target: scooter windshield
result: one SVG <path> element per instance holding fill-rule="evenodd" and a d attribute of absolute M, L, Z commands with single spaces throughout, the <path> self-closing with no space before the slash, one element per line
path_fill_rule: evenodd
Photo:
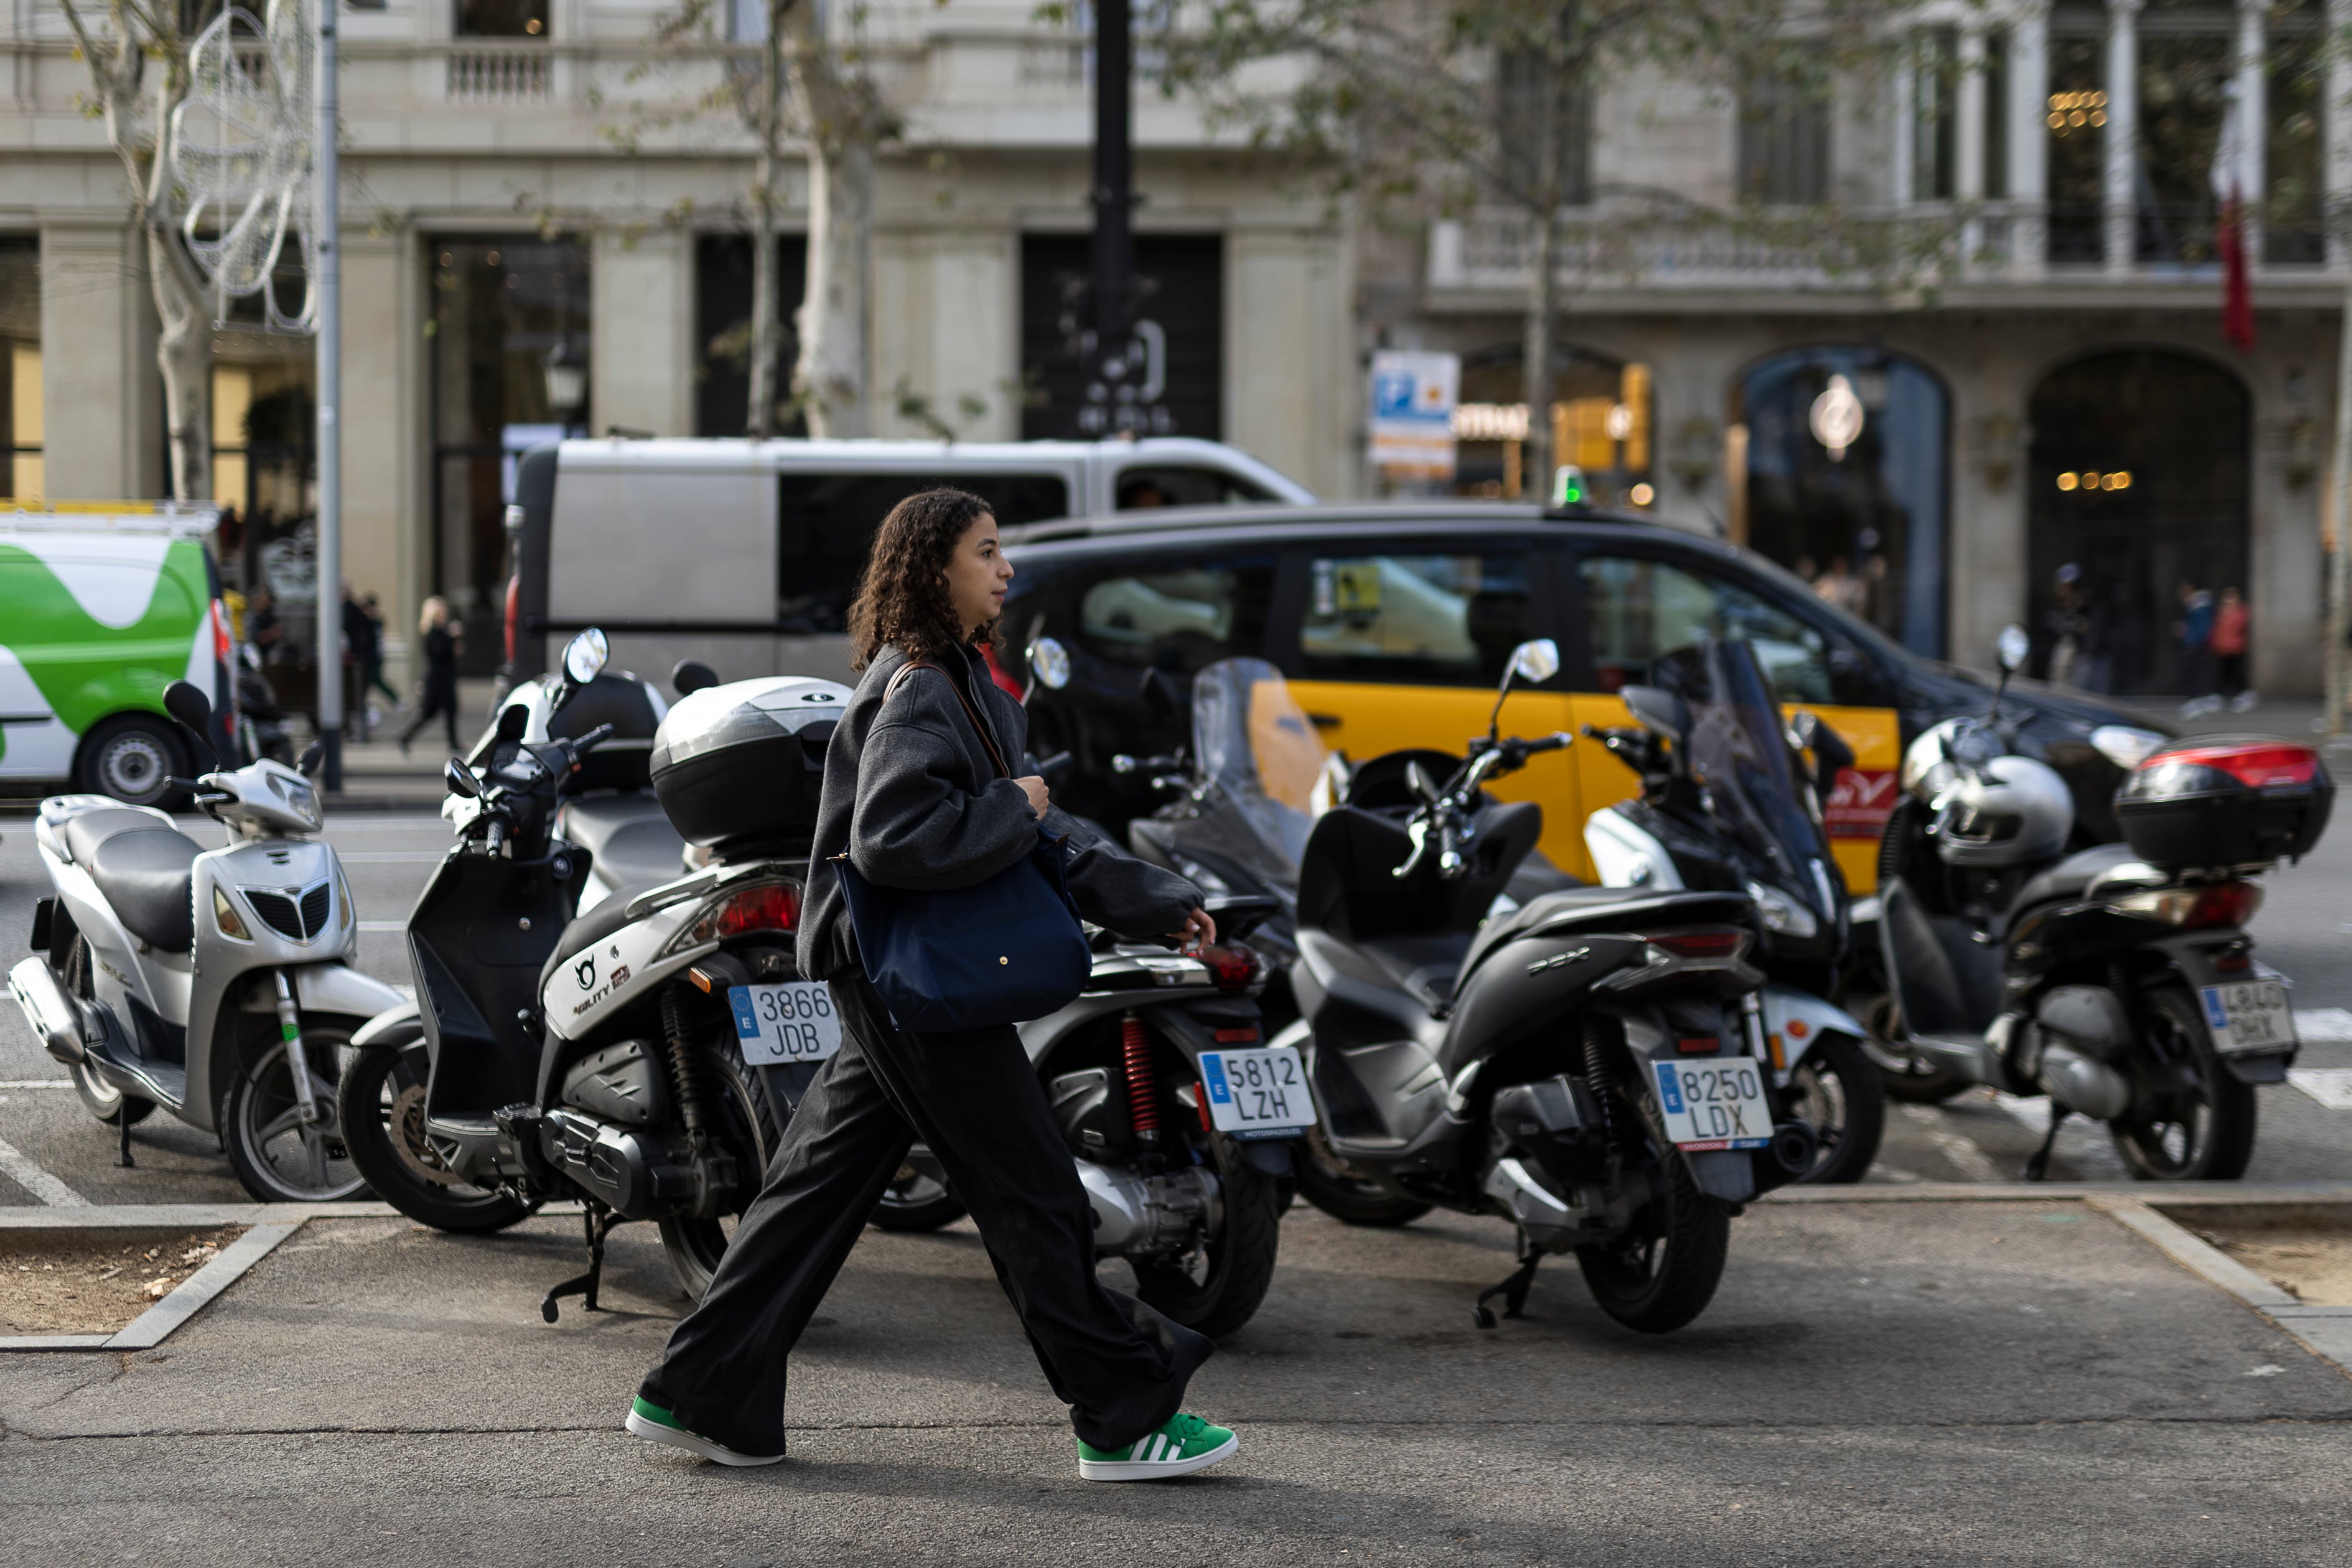
<path fill-rule="evenodd" d="M 1805 809 L 1777 700 L 1752 647 L 1743 639 L 1704 643 L 1699 650 L 1706 675 L 1703 689 L 1690 694 L 1691 725 L 1689 757 L 1693 773 L 1706 789 L 1713 814 L 1775 870 L 1774 880 L 1801 896 L 1824 919 L 1835 919 L 1834 865 L 1821 829 Z"/>
<path fill-rule="evenodd" d="M 1310 797 L 1327 756 L 1311 722 L 1291 695 L 1280 672 L 1261 658 L 1232 658 L 1211 664 L 1196 674 L 1192 695 L 1193 750 L 1204 781 L 1213 786 L 1213 798 L 1203 802 L 1204 812 L 1245 827 L 1262 848 L 1277 861 L 1286 879 L 1294 883 L 1312 820 Z"/>

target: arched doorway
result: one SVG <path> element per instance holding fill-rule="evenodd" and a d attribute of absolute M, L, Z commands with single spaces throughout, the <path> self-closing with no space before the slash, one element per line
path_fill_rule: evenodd
<path fill-rule="evenodd" d="M 1865 345 L 1822 345 L 1779 353 L 1750 366 L 1738 384 L 1733 418 L 1747 430 L 1743 542 L 1815 582 L 1818 593 L 1865 618 L 1913 650 L 1937 658 L 1944 652 L 1949 398 L 1939 377 L 1916 361 Z"/>
<path fill-rule="evenodd" d="M 2208 592 L 2247 585 L 2252 400 L 2240 380 L 2221 366 L 2183 353 L 2137 348 L 2084 357 L 2049 374 L 2035 390 L 2029 405 L 2029 604 L 2036 673 L 2051 673 L 2052 653 L 2071 635 L 2074 647 L 2061 673 L 2071 685 L 2116 694 L 2181 692 L 2188 679 L 2173 634 L 2183 582 Z"/>
<path fill-rule="evenodd" d="M 1577 465 L 1585 473 L 1589 496 L 1598 503 L 1646 507 L 1654 500 L 1652 382 L 1649 368 L 1562 342 L 1554 348 L 1552 421 L 1556 463 Z M 1518 345 L 1500 345 L 1464 355 L 1458 397 L 1455 495 L 1537 500 L 1548 493 L 1548 476 L 1522 473 L 1520 439 L 1527 424 L 1523 350 Z"/>

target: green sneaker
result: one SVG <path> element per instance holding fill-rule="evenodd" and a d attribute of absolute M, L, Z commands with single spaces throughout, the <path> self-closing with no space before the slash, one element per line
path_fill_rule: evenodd
<path fill-rule="evenodd" d="M 1161 1479 L 1187 1474 L 1223 1461 L 1236 1452 L 1239 1439 L 1232 1430 L 1211 1425 L 1197 1415 L 1180 1413 L 1154 1432 L 1120 1450 L 1103 1450 L 1078 1441 L 1080 1478 L 1094 1481 L 1126 1481 Z"/>
<path fill-rule="evenodd" d="M 720 1465 L 741 1468 L 762 1467 L 781 1462 L 785 1457 L 782 1452 L 772 1456 L 747 1455 L 686 1429 L 670 1411 L 637 1396 L 625 1422 L 625 1430 L 637 1436 L 681 1449 Z"/>

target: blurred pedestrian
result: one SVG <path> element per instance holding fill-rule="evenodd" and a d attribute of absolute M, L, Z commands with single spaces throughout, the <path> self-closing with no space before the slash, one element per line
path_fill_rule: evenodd
<path fill-rule="evenodd" d="M 2210 701 L 2210 645 L 2214 617 L 2213 595 L 2184 580 L 2178 590 L 2182 614 L 2175 627 L 2179 648 L 2179 689 L 2189 695 L 2181 709 L 2182 717 L 2192 717 L 2210 710 L 2220 704 Z"/>
<path fill-rule="evenodd" d="M 277 612 L 273 591 L 265 584 L 257 588 L 249 601 L 245 618 L 245 640 L 257 650 L 265 663 L 276 663 L 283 655 L 284 629 Z"/>
<path fill-rule="evenodd" d="M 373 718 L 368 706 L 365 671 L 377 656 L 376 643 L 379 628 L 366 615 L 346 578 L 341 586 L 340 610 L 347 679 L 346 688 L 352 699 L 348 718 L 353 737 L 363 742 L 371 737 Z"/>
<path fill-rule="evenodd" d="M 2250 609 L 2237 586 L 2224 587 L 2215 613 L 2210 639 L 2215 665 L 2215 689 L 2208 711 L 2216 710 L 2224 700 L 2233 711 L 2243 712 L 2253 706 L 2258 698 L 2247 686 Z"/>
<path fill-rule="evenodd" d="M 421 610 L 419 631 L 425 670 L 419 704 L 412 721 L 398 740 L 402 755 L 406 756 L 415 736 L 436 715 L 445 720 L 448 747 L 453 754 L 458 752 L 457 657 L 462 647 L 462 624 L 453 619 L 447 601 L 438 595 L 426 598 Z"/>
<path fill-rule="evenodd" d="M 403 701 L 400 694 L 388 684 L 383 676 L 383 642 L 384 618 L 377 594 L 372 591 L 362 595 L 360 601 L 361 612 L 372 626 L 371 658 L 364 670 L 363 698 L 369 691 L 381 691 L 395 711 Z"/>
<path fill-rule="evenodd" d="M 1821 599 L 1849 613 L 1860 615 L 1864 605 L 1864 584 L 1852 572 L 1848 557 L 1843 554 L 1832 555 L 1828 568 L 1814 584 L 1814 591 Z"/>
<path fill-rule="evenodd" d="M 2069 685 L 2075 684 L 2078 662 L 2082 659 L 2086 625 L 2080 585 L 2080 567 L 2071 563 L 2060 567 L 2056 574 L 2053 603 L 2045 621 L 2052 649 L 2046 678 L 2053 684 Z"/>
<path fill-rule="evenodd" d="M 1815 562 L 1810 554 L 1801 554 L 1795 559 L 1792 571 L 1810 586 L 1815 584 L 1820 574 Z"/>

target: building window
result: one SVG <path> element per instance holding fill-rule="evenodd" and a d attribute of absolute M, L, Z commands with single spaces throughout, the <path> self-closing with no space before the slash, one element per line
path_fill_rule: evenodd
<path fill-rule="evenodd" d="M 1913 157 L 1912 196 L 1915 201 L 1949 201 L 1957 195 L 1958 102 L 1960 82 L 1958 30 L 1945 27 L 1931 29 L 1918 40 L 1913 65 Z"/>
<path fill-rule="evenodd" d="M 1822 91 L 1796 76 L 1775 74 L 1751 79 L 1742 91 L 1738 111 L 1738 195 L 1745 199 L 1777 205 L 1815 205 L 1827 198 L 1829 184 L 1831 106 Z"/>
<path fill-rule="evenodd" d="M 2265 146 L 2266 187 L 2262 205 L 2264 226 L 2263 260 L 2274 265 L 2316 264 L 2325 261 L 2324 187 L 2324 100 L 2326 46 L 2319 6 L 2305 1 L 2273 14 L 2268 28 Z"/>
<path fill-rule="evenodd" d="M 2049 50 L 2049 87 L 2043 119 L 2047 134 L 2048 258 L 2052 264 L 2098 264 L 2104 256 L 2104 153 L 2106 118 L 2105 16 L 2098 8 L 2062 5 L 2053 13 Z"/>
<path fill-rule="evenodd" d="M 0 433 L 8 439 L 7 461 L 0 463 L 0 498 L 37 502 L 45 496 L 40 307 L 39 243 L 36 237 L 0 237 Z"/>
<path fill-rule="evenodd" d="M 2009 197 L 2010 42 L 2008 31 L 1995 28 L 1987 32 L 1984 42 L 1983 76 L 1983 196 L 1993 201 Z"/>
<path fill-rule="evenodd" d="M 1539 196 L 1539 121 L 1548 61 L 1533 52 L 1515 51 L 1499 56 L 1496 89 L 1496 126 L 1503 177 L 1520 200 Z M 1555 174 L 1562 205 L 1580 205 L 1591 201 L 1591 100 L 1580 83 L 1555 78 L 1551 89 L 1562 100 L 1556 104 L 1557 130 Z"/>
<path fill-rule="evenodd" d="M 457 36 L 463 37 L 509 38 L 542 38 L 548 36 L 550 25 L 550 0 L 457 0 Z"/>
<path fill-rule="evenodd" d="M 2136 259 L 2145 262 L 2200 265 L 2215 260 L 2216 208 L 2211 172 L 2221 138 L 2228 86 L 2234 73 L 2236 13 L 2227 0 L 2189 0 L 2185 4 L 2143 12 L 2138 19 L 2137 209 Z"/>
<path fill-rule="evenodd" d="M 1154 236 L 1135 239 L 1134 277 L 1139 336 L 1147 355 L 1143 435 L 1183 435 L 1222 439 L 1223 237 L 1215 236 Z M 1022 244 L 1023 438 L 1089 438 L 1109 433 L 1086 398 L 1088 371 L 1084 342 L 1091 338 L 1090 240 L 1085 235 L 1027 235 Z"/>
<path fill-rule="evenodd" d="M 696 259 L 696 434 L 707 437 L 741 437 L 748 432 L 753 247 L 749 235 L 709 235 L 698 238 Z M 779 341 L 772 384 L 780 404 L 788 404 L 798 348 L 794 314 L 805 293 L 806 244 L 803 235 L 779 236 L 776 276 Z M 785 406 L 772 425 L 772 435 L 804 436 L 806 422 L 797 407 Z"/>
<path fill-rule="evenodd" d="M 444 237 L 430 242 L 434 503 L 433 584 L 469 628 L 461 670 L 488 674 L 499 662 L 506 560 L 503 510 L 512 500 L 519 458 L 534 446 L 587 433 L 591 337 L 589 249 L 583 242 L 531 236 Z"/>

